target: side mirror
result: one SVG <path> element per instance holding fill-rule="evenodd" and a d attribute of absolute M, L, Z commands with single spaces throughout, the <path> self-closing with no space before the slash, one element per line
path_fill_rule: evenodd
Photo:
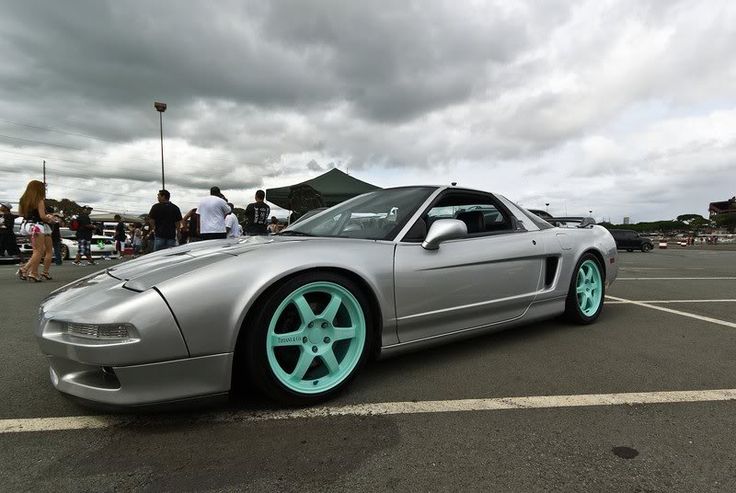
<path fill-rule="evenodd" d="M 467 225 L 462 221 L 455 219 L 439 219 L 434 222 L 430 228 L 422 245 L 423 248 L 429 250 L 437 250 L 442 242 L 467 236 Z"/>

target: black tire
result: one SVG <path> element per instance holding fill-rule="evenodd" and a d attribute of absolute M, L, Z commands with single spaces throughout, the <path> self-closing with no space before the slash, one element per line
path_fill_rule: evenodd
<path fill-rule="evenodd" d="M 641 250 L 643 253 L 647 253 L 652 250 L 653 246 L 653 245 L 646 243 L 642 245 Z"/>
<path fill-rule="evenodd" d="M 596 256 L 589 252 L 584 254 L 578 261 L 574 269 L 567 296 L 565 307 L 564 317 L 569 321 L 584 325 L 592 323 L 599 317 L 603 307 L 605 295 L 605 274 L 600 262 Z M 581 307 L 579 302 L 577 293 L 578 277 L 581 272 L 581 267 L 588 262 L 593 262 L 597 270 L 600 281 L 600 300 L 594 311 L 586 314 Z M 585 266 L 590 267 L 590 263 Z"/>
<path fill-rule="evenodd" d="M 236 352 L 236 370 L 246 374 L 235 377 L 247 377 L 250 384 L 271 399 L 285 406 L 307 406 L 328 400 L 346 388 L 365 364 L 373 344 L 373 322 L 368 298 L 359 285 L 347 277 L 331 272 L 316 271 L 302 274 L 288 280 L 271 292 L 259 312 L 252 317 L 253 323 L 243 328 Z M 269 357 L 276 361 L 276 348 L 267 345 L 270 324 L 280 307 L 281 312 L 276 318 L 275 324 L 280 324 L 291 315 L 290 323 L 296 324 L 313 334 L 319 328 L 306 329 L 307 324 L 300 314 L 287 314 L 288 310 L 295 310 L 290 301 L 298 289 L 309 289 L 315 283 L 336 285 L 348 292 L 358 302 L 350 304 L 356 312 L 360 311 L 364 321 L 364 337 L 356 337 L 348 341 L 332 341 L 328 350 L 336 361 L 340 358 L 338 344 L 347 343 L 351 349 L 345 349 L 338 364 L 342 365 L 349 359 L 348 368 L 355 364 L 352 370 L 331 374 L 332 370 L 327 369 L 327 360 L 322 360 L 320 356 L 314 356 L 303 377 L 298 378 L 297 389 L 288 387 L 276 373 L 269 361 Z M 294 364 L 292 371 L 296 372 L 296 366 L 309 351 L 304 344 L 280 349 L 288 350 L 292 353 L 285 356 Z M 301 391 L 307 381 L 326 381 L 334 377 L 337 383 L 323 391 L 313 392 Z M 317 291 L 305 293 L 304 298 L 313 297 L 308 303 L 312 311 L 326 312 L 326 307 L 319 308 L 321 300 L 312 301 L 321 294 Z M 337 328 L 338 313 L 345 315 L 349 310 L 346 305 L 340 305 L 333 320 Z M 320 377 L 309 376 L 320 371 L 329 373 Z M 288 373 L 285 364 L 278 367 Z"/>
<path fill-rule="evenodd" d="M 69 250 L 67 246 L 63 244 L 62 243 L 60 252 L 63 260 L 69 260 Z"/>
<path fill-rule="evenodd" d="M 627 249 L 627 252 L 633 252 L 633 249 Z"/>

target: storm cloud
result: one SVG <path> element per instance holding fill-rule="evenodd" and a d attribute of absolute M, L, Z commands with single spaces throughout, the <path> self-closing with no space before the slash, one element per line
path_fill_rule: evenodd
<path fill-rule="evenodd" d="M 531 208 L 549 204 L 551 213 L 592 213 L 599 218 L 667 219 L 683 213 L 706 214 L 707 203 L 732 197 L 736 134 L 736 7 L 730 2 L 599 1 L 579 2 L 364 2 L 320 1 L 122 2 L 86 1 L 48 2 L 29 0 L 5 3 L 0 23 L 0 199 L 16 202 L 28 180 L 40 176 L 42 161 L 46 159 L 50 196 L 92 203 L 99 210 L 147 212 L 161 183 L 159 116 L 152 106 L 155 99 L 169 104 L 163 118 L 166 183 L 174 201 L 188 208 L 214 184 L 239 206 L 251 200 L 254 190 L 302 181 L 334 166 L 380 186 L 448 182 L 496 191 Z"/>

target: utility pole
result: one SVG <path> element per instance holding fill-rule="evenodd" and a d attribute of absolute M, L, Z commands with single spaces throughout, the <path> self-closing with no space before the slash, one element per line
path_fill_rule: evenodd
<path fill-rule="evenodd" d="M 46 184 L 46 162 L 47 161 L 43 160 L 43 182 L 45 186 Z"/>

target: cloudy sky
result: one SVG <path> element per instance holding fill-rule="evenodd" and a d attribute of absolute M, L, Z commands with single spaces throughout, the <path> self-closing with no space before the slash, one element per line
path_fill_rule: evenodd
<path fill-rule="evenodd" d="M 147 212 L 161 184 L 159 117 L 152 104 L 156 100 L 169 104 L 163 118 L 166 187 L 182 210 L 194 206 L 212 185 L 219 185 L 230 200 L 243 207 L 257 190 L 300 182 L 335 166 L 377 186 L 451 183 L 498 192 L 530 208 L 547 208 L 556 215 L 592 212 L 597 219 L 640 221 L 671 218 L 684 213 L 707 214 L 708 203 L 736 195 L 736 1 L 656 1 L 371 1 L 75 1 L 7 0 L 0 21 L 0 199 L 16 203 L 29 179 L 40 179 L 45 159 L 50 197 L 92 204 L 97 211 Z"/>

